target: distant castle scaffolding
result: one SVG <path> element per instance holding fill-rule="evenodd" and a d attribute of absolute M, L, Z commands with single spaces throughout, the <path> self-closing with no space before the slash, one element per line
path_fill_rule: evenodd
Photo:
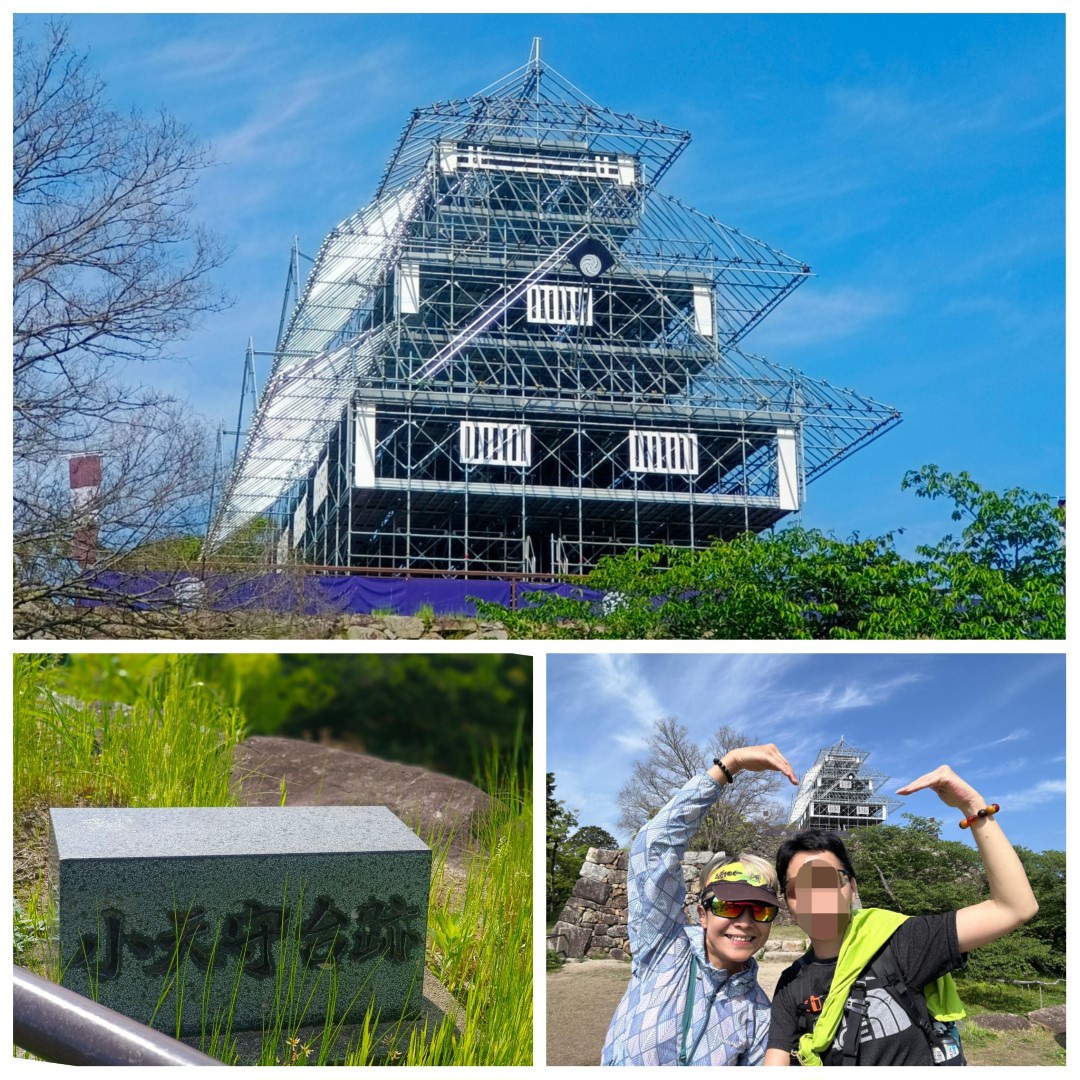
<path fill-rule="evenodd" d="M 841 832 L 868 825 L 884 823 L 890 810 L 899 806 L 898 802 L 882 792 L 889 777 L 865 765 L 869 752 L 852 747 L 841 737 L 839 742 L 820 751 L 814 764 L 805 774 L 793 801 L 789 822 L 799 830 L 814 829 Z"/>
<path fill-rule="evenodd" d="M 280 562 L 401 572 L 576 573 L 590 570 L 602 556 L 661 542 L 692 548 L 770 526 L 803 505 L 806 484 L 900 421 L 896 409 L 742 351 L 739 341 L 810 275 L 808 266 L 662 193 L 656 186 L 687 146 L 689 133 L 602 107 L 540 61 L 538 41 L 527 64 L 477 95 L 414 110 L 371 202 L 328 234 L 301 289 L 298 252 L 291 260 L 283 317 L 269 378 L 216 512 L 206 548 L 213 553 L 241 530 L 256 526 Z"/>

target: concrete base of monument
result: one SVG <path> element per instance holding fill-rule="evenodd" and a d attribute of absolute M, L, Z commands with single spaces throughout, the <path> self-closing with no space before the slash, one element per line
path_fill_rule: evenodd
<path fill-rule="evenodd" d="M 400 1019 L 382 1022 L 376 1027 L 372 1056 L 377 1063 L 395 1047 L 402 1050 L 407 1047 L 413 1032 L 427 1032 L 428 1037 L 433 1036 L 445 1019 L 450 1017 L 457 1034 L 463 1034 L 464 1009 L 430 971 L 425 969 L 423 995 L 419 1009 Z M 310 1047 L 312 1063 L 319 1056 L 324 1032 L 323 1025 L 303 1025 L 298 1030 L 283 1032 L 276 1056 L 284 1065 L 298 1054 L 296 1047 Z M 234 1031 L 233 1036 L 240 1065 L 255 1064 L 263 1054 L 265 1037 L 262 1031 Z M 345 1024 L 338 1030 L 333 1039 L 326 1064 L 340 1064 L 350 1049 L 359 1041 L 362 1029 L 360 1024 Z M 195 1036 L 180 1040 L 198 1049 L 200 1040 Z M 286 1039 L 299 1039 L 299 1044 L 285 1043 Z"/>

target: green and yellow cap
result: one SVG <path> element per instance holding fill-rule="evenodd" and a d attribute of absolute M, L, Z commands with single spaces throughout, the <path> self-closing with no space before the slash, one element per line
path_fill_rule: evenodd
<path fill-rule="evenodd" d="M 710 896 L 714 896 L 721 900 L 752 902 L 779 906 L 779 900 L 767 877 L 759 870 L 740 861 L 722 863 L 707 871 L 701 894 L 703 900 Z"/>

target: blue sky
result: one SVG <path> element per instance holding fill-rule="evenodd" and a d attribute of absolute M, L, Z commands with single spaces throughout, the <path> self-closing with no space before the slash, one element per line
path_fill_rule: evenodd
<path fill-rule="evenodd" d="M 182 359 L 144 373 L 147 379 L 187 397 L 212 422 L 235 423 L 245 343 L 268 350 L 276 333 L 292 236 L 310 256 L 335 224 L 368 202 L 411 108 L 477 91 L 526 61 L 532 36 L 542 36 L 544 60 L 604 105 L 692 131 L 693 143 L 664 181 L 664 190 L 810 264 L 816 274 L 745 340 L 745 348 L 900 408 L 906 422 L 811 486 L 803 521 L 845 537 L 907 527 L 902 547 L 935 540 L 951 528 L 946 508 L 898 490 L 904 470 L 933 462 L 998 488 L 1016 486 L 1064 495 L 1064 16 L 687 16 L 531 15 L 296 16 L 80 15 L 71 18 L 74 44 L 87 48 L 117 107 L 166 108 L 213 145 L 219 165 L 198 188 L 199 214 L 234 251 L 219 280 L 236 302 L 178 348 Z M 260 384 L 270 364 L 260 357 Z"/>
<path fill-rule="evenodd" d="M 841 739 L 869 753 L 867 764 L 891 778 L 885 789 L 891 792 L 940 764 L 949 764 L 988 800 L 1002 805 L 1001 824 L 1012 841 L 1037 850 L 1065 848 L 1065 656 L 1044 654 L 760 654 L 550 654 L 547 660 L 547 770 L 556 774 L 556 796 L 578 811 L 580 824 L 598 824 L 626 843 L 618 822 L 617 792 L 629 779 L 633 762 L 646 757 L 646 740 L 656 719 L 674 715 L 704 745 L 721 725 L 728 724 L 757 742 L 775 742 L 802 778 L 822 748 Z M 959 816 L 930 792 L 907 796 L 894 815 L 898 824 L 905 812 L 944 819 L 943 837 L 971 840 L 955 826 Z"/>

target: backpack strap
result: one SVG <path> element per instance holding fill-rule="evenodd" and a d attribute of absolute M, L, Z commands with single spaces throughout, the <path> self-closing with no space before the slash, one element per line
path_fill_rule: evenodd
<path fill-rule="evenodd" d="M 844 1006 L 846 1025 L 843 1047 L 843 1066 L 857 1065 L 860 1045 L 860 1033 L 863 1019 L 866 1013 L 866 984 L 864 978 L 859 978 L 853 985 Z"/>
<path fill-rule="evenodd" d="M 912 1021 L 923 1033 L 929 1042 L 933 1045 L 933 1031 L 928 1011 L 924 1003 L 921 1009 L 916 997 L 906 983 L 901 973 L 892 950 L 890 942 L 874 960 L 870 966 L 874 974 L 885 986 L 889 987 L 896 999 Z"/>
<path fill-rule="evenodd" d="M 846 1025 L 842 1049 L 844 1066 L 858 1065 L 861 1027 L 867 1011 L 867 986 L 868 976 L 872 975 L 879 984 L 889 987 L 896 995 L 901 1006 L 930 1039 L 929 1025 L 916 1010 L 909 990 L 904 981 L 898 966 L 892 954 L 890 938 L 864 968 L 862 973 L 853 983 L 844 1007 Z"/>
<path fill-rule="evenodd" d="M 788 985 L 795 999 L 795 1009 L 796 1027 L 799 1034 L 812 1032 L 822 1009 L 824 998 L 809 993 L 811 986 L 810 979 L 804 974 L 807 963 L 807 954 L 803 954 L 790 966 L 791 979 Z"/>

